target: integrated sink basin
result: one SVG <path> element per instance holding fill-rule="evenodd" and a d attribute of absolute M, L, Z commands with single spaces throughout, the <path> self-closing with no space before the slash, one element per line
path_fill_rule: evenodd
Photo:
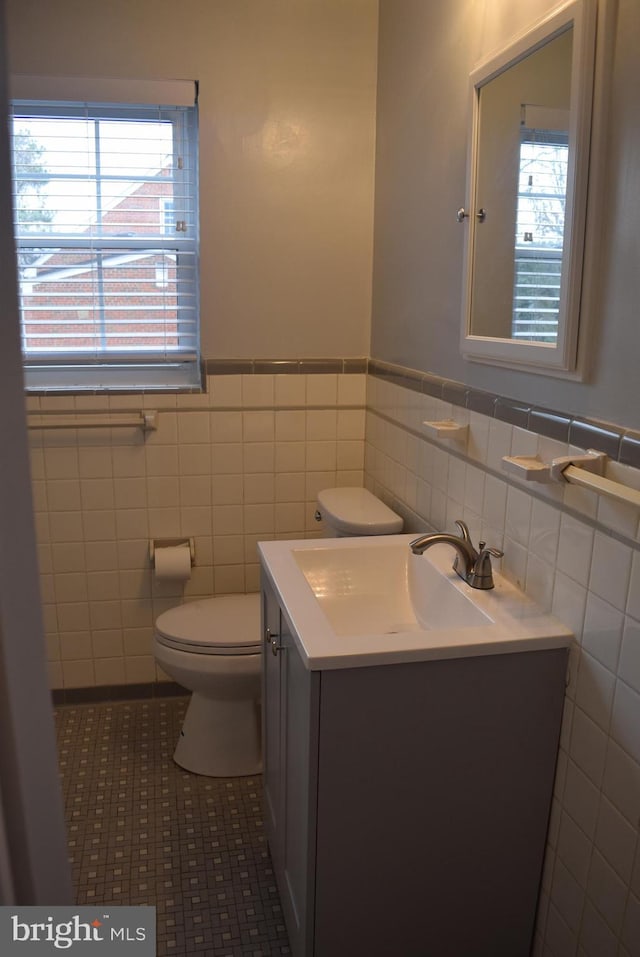
<path fill-rule="evenodd" d="M 492 620 L 425 556 L 414 555 L 404 543 L 377 548 L 367 543 L 349 549 L 342 546 L 293 549 L 293 556 L 337 636 L 364 635 L 375 633 L 392 634 L 410 631 L 449 628 L 472 628 L 487 624 Z"/>
<path fill-rule="evenodd" d="M 415 535 L 392 535 L 352 538 L 262 542 L 259 546 L 263 571 L 277 595 L 287 628 L 308 670 L 327 669 L 538 650 L 569 646 L 572 636 L 568 629 L 549 615 L 499 573 L 494 573 L 495 588 L 488 590 L 473 589 L 451 569 L 455 553 L 448 544 L 436 544 L 421 555 L 412 554 L 410 544 Z"/>

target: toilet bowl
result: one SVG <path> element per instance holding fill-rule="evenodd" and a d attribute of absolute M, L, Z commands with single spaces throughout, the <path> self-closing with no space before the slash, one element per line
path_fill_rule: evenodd
<path fill-rule="evenodd" d="M 324 537 L 348 537 L 355 536 L 397 534 L 401 532 L 403 527 L 403 519 L 365 488 L 357 487 L 326 488 L 318 493 L 316 519 L 324 522 Z"/>
<path fill-rule="evenodd" d="M 155 620 L 154 651 L 157 662 L 168 675 L 192 693 L 174 756 L 175 762 L 185 769 L 201 775 L 227 777 L 258 774 L 261 770 L 260 688 L 261 664 L 260 619 L 260 595 L 251 594 L 222 596 L 184 604 L 163 613 Z"/>
<path fill-rule="evenodd" d="M 154 651 L 157 662 L 168 675 L 192 693 L 174 756 L 176 763 L 194 773 L 218 777 L 252 775 L 261 772 L 260 690 L 261 684 L 260 595 L 251 594 L 221 596 L 180 605 L 161 614 L 155 622 Z M 318 496 L 318 520 L 324 520 L 324 534 L 333 537 L 394 534 L 402 530 L 403 520 L 365 488 L 343 487 L 322 490 Z"/>

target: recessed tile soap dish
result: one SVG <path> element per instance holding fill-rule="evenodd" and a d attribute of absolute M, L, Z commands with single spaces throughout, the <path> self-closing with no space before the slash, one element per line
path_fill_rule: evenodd
<path fill-rule="evenodd" d="M 465 438 L 468 432 L 468 424 L 460 424 L 451 419 L 445 419 L 437 421 L 423 421 L 423 426 L 426 432 L 430 437 L 440 439 L 452 439 L 461 440 Z"/>

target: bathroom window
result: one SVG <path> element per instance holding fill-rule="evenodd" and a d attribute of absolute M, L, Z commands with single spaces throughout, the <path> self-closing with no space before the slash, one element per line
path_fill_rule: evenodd
<path fill-rule="evenodd" d="M 512 331 L 512 339 L 552 343 L 557 340 L 562 271 L 568 168 L 568 112 L 560 109 L 553 110 L 522 105 L 514 265 L 514 301 Z"/>
<path fill-rule="evenodd" d="M 130 98 L 141 102 L 116 102 L 125 81 L 100 81 L 101 97 L 91 102 L 27 98 L 12 100 L 12 142 L 15 224 L 23 353 L 27 388 L 92 389 L 179 388 L 199 385 L 197 127 L 194 84 L 176 84 L 180 96 L 151 82 L 134 84 Z M 147 102 L 154 93 L 163 97 L 162 103 L 186 100 L 170 106 Z"/>

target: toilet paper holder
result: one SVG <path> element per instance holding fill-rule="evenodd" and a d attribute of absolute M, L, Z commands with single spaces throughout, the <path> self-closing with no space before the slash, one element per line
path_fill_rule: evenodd
<path fill-rule="evenodd" d="M 186 538 L 184 537 L 176 538 L 155 538 L 149 540 L 149 557 L 152 568 L 155 568 L 155 548 L 187 546 L 188 545 L 190 553 L 190 562 L 192 567 L 195 566 L 195 542 L 193 537 Z"/>

